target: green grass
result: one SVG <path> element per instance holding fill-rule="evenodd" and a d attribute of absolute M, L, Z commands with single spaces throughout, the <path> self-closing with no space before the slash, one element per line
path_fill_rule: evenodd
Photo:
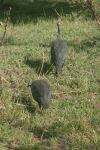
<path fill-rule="evenodd" d="M 2 93 L 0 97 L 0 150 L 12 150 L 10 149 L 19 150 L 49 150 L 61 150 L 67 149 L 74 150 L 86 150 L 84 149 L 99 150 L 100 148 L 100 33 L 99 35 L 100 30 L 98 26 L 95 21 L 90 18 L 87 20 L 83 15 L 77 16 L 77 12 L 75 17 L 74 18 L 71 15 L 67 16 L 62 15 L 60 19 L 61 25 L 62 36 L 67 44 L 68 48 L 68 53 L 66 62 L 62 69 L 62 71 L 56 79 L 54 75 L 55 71 L 54 65 L 50 71 L 47 70 L 51 67 L 50 58 L 50 50 L 52 41 L 56 40 L 57 34 L 57 17 L 53 17 L 52 14 L 49 18 L 41 15 L 37 17 L 37 22 L 30 20 L 25 22 L 22 18 L 24 17 L 20 16 L 21 20 L 16 23 L 17 17 L 15 17 L 15 25 L 12 19 L 8 25 L 6 38 L 5 38 L 4 43 L 0 48 L 0 68 L 2 75 L 3 88 Z M 46 80 L 50 84 L 52 91 L 52 101 L 48 110 L 46 111 L 43 117 L 37 103 L 33 99 L 31 93 L 31 89 L 27 87 L 28 83 L 29 82 L 37 79 L 42 79 Z M 3 34 L 4 30 L 4 26 L 0 26 L 0 39 L 2 39 Z M 42 72 L 40 77 L 40 72 L 43 60 L 44 59 L 44 65 Z M 5 25 L 5 20 L 1 22 Z M 45 57 L 43 59 L 43 52 Z M 28 12 L 28 8 L 25 12 Z"/>

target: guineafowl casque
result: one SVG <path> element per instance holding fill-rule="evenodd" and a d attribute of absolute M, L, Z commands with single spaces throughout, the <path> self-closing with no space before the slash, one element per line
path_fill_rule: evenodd
<path fill-rule="evenodd" d="M 37 101 L 38 102 L 40 109 L 42 105 L 43 109 L 48 109 L 49 107 L 49 106 L 51 99 L 51 89 L 49 84 L 47 84 L 49 83 L 44 80 L 36 80 L 31 83 L 28 83 L 28 87 L 31 86 L 31 89 L 32 95 L 36 102 Z"/>
<path fill-rule="evenodd" d="M 60 27 L 61 27 L 60 23 L 59 22 L 57 23 L 58 29 L 58 35 L 56 40 L 52 43 L 51 50 L 51 63 L 55 65 L 54 66 L 56 67 L 56 75 L 58 72 L 59 74 L 66 60 L 67 48 L 67 46 L 64 40 L 62 39 Z"/>

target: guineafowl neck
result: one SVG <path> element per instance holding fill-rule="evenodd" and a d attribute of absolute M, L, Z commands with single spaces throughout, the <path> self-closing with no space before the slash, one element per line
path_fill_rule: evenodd
<path fill-rule="evenodd" d="M 61 35 L 61 31 L 60 26 L 62 25 L 58 24 L 58 34 Z"/>

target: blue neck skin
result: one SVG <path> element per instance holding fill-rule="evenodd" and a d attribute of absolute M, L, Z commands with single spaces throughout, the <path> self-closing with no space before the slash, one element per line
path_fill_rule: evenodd
<path fill-rule="evenodd" d="M 61 24 L 57 24 L 58 28 L 58 34 L 61 34 L 61 28 L 60 30 Z"/>

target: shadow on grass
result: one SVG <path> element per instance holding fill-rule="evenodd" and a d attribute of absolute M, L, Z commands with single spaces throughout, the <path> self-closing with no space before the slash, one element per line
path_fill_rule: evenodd
<path fill-rule="evenodd" d="M 29 112 L 34 114 L 36 109 L 35 105 L 34 107 L 32 102 L 29 97 L 30 96 L 23 94 L 25 95 L 16 96 L 18 97 L 13 96 L 12 99 L 14 102 L 15 103 L 17 103 L 15 104 L 23 107 L 26 108 Z"/>
<path fill-rule="evenodd" d="M 54 122 L 51 126 L 47 127 L 44 126 L 43 128 L 41 127 L 36 127 L 35 125 L 34 129 L 32 128 L 28 130 L 28 131 L 33 133 L 34 131 L 34 138 L 38 139 L 40 142 L 33 145 L 19 146 L 13 150 L 21 150 L 19 149 L 26 150 L 30 150 L 28 149 L 32 150 L 31 149 L 33 150 L 38 149 L 38 150 L 42 148 L 43 149 L 49 149 L 50 147 L 50 150 L 53 148 L 54 149 L 52 144 L 51 146 L 51 140 L 49 139 L 53 138 L 57 138 L 61 140 L 58 143 L 57 141 L 55 142 L 60 144 L 57 144 L 56 148 L 59 149 L 66 149 L 66 148 L 68 145 L 71 149 L 72 145 L 72 140 L 68 138 L 66 138 L 68 139 L 64 138 L 64 135 L 65 125 L 58 121 L 60 120 L 57 120 L 56 122 L 55 120 L 55 124 Z M 68 123 L 66 131 L 68 129 L 67 133 L 68 132 L 70 135 L 69 130 L 71 131 L 72 127 L 71 123 Z"/>
<path fill-rule="evenodd" d="M 58 137 L 63 138 L 63 132 L 67 131 L 70 132 L 71 132 L 72 124 L 71 123 L 65 124 L 64 124 L 58 120 L 54 121 L 54 122 L 51 126 L 47 127 L 43 126 L 45 127 L 36 127 L 36 126 L 33 128 L 29 129 L 29 132 L 34 132 L 35 136 L 40 139 L 42 138 L 43 139 L 49 139 L 54 137 Z"/>
<path fill-rule="evenodd" d="M 25 42 L 27 41 L 20 39 L 22 40 L 16 40 L 16 37 L 12 35 L 10 35 L 10 36 L 5 38 L 3 42 L 3 43 L 5 46 L 8 45 L 18 45 L 19 46 L 24 45 L 28 45 L 29 43 L 32 44 L 33 42 L 33 40 L 31 40 L 28 42 L 29 41 Z M 2 35 L 2 37 L 1 40 L 3 37 Z"/>
<path fill-rule="evenodd" d="M 42 59 L 32 60 L 27 57 L 25 57 L 24 62 L 26 65 L 28 65 L 30 68 L 34 68 L 36 71 L 37 74 L 40 74 L 41 71 L 41 67 L 42 67 Z M 44 62 L 44 64 L 43 64 L 43 69 L 42 69 L 42 72 L 41 75 L 45 74 L 47 72 L 47 74 L 49 74 L 49 72 L 51 71 L 51 69 L 50 70 L 49 69 L 51 67 L 51 64 L 48 63 L 46 62 Z M 48 71 L 49 70 L 49 71 Z"/>
<path fill-rule="evenodd" d="M 42 47 L 46 48 L 44 47 L 48 48 L 47 47 L 51 48 L 52 42 L 54 41 L 51 42 L 47 44 L 39 43 L 40 48 L 41 47 Z"/>
<path fill-rule="evenodd" d="M 67 144 L 67 141 L 66 142 L 65 141 L 59 144 L 59 142 L 57 142 L 56 149 L 53 147 L 54 145 L 50 144 L 50 141 L 42 142 L 41 143 L 40 142 L 36 144 L 34 144 L 34 146 L 30 146 L 29 144 L 28 146 L 19 146 L 18 148 L 14 148 L 13 150 L 42 150 L 43 149 L 43 150 L 54 150 L 55 149 L 55 150 L 68 150 L 68 149 L 71 149 L 72 147 L 72 146 L 68 148 L 68 144 Z M 63 141 L 61 138 L 60 142 Z M 66 139 L 67 140 L 67 139 Z"/>
<path fill-rule="evenodd" d="M 3 42 L 4 45 L 19 45 L 17 46 L 26 45 L 33 44 L 33 39 L 29 40 L 30 41 L 26 41 L 23 39 L 15 39 L 17 38 L 13 35 L 10 35 L 6 37 L 5 38 Z M 48 48 L 47 47 L 51 48 L 52 42 L 48 43 L 46 41 L 46 44 L 43 44 L 43 41 L 42 43 L 39 42 L 35 44 L 39 44 L 37 45 L 41 47 L 39 48 L 43 47 L 46 48 L 44 47 Z M 3 37 L 2 35 L 1 40 Z M 45 52 L 46 54 L 46 51 Z"/>
<path fill-rule="evenodd" d="M 9 1 L 3 1 L 1 5 L 0 6 L 0 16 L 4 21 L 4 15 L 9 9 L 10 6 L 12 8 L 10 16 L 11 21 L 13 24 L 17 24 L 21 22 L 27 23 L 32 21 L 32 22 L 36 23 L 38 22 L 38 18 L 43 18 L 47 19 L 52 18 L 58 18 L 58 16 L 54 9 L 55 8 L 60 15 L 64 15 L 71 14 L 71 16 L 73 12 L 79 13 L 78 14 L 78 16 L 82 15 L 85 9 L 83 3 L 75 1 L 69 2 L 65 1 L 57 2 L 53 9 L 52 5 L 56 2 L 54 1 L 48 1 L 40 0 L 40 2 L 34 2 L 36 1 L 31 2 L 27 0 L 28 1 L 20 1 L 12 0 L 14 1 L 7 0 Z"/>
<path fill-rule="evenodd" d="M 74 50 L 78 53 L 82 51 L 87 51 L 87 53 L 92 53 L 93 51 L 92 50 L 95 45 L 98 47 L 99 47 L 99 45 L 100 37 L 98 36 L 99 37 L 94 37 L 90 38 L 90 37 L 87 39 L 83 40 L 79 43 L 76 43 L 74 39 L 74 41 L 71 41 L 67 42 L 68 47 L 69 46 L 72 46 Z M 87 49 L 87 48 L 91 48 L 91 51 Z M 98 50 L 97 52 L 99 52 Z"/>

